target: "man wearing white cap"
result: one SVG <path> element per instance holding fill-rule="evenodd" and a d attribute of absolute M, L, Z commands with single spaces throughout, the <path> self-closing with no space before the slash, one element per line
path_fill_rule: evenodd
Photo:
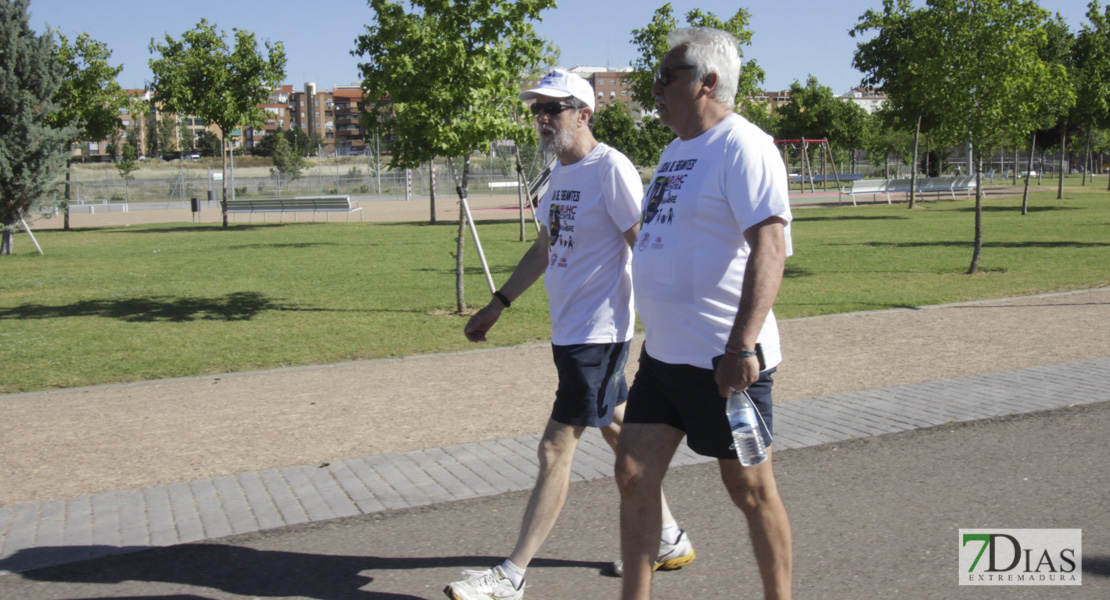
<path fill-rule="evenodd" d="M 449 585 L 444 592 L 454 600 L 517 600 L 523 596 L 525 570 L 554 526 L 567 495 L 571 466 L 578 441 L 586 427 L 599 427 L 605 440 L 615 448 L 628 391 L 624 371 L 634 327 L 631 273 L 631 248 L 638 234 L 643 187 L 638 173 L 627 157 L 595 139 L 588 126 L 594 109 L 594 90 L 578 75 L 558 68 L 545 76 L 537 88 L 522 92 L 519 99 L 534 102 L 531 107 L 540 136 L 541 147 L 559 159 L 539 208 L 542 226 L 538 237 L 490 303 L 471 318 L 463 331 L 470 341 L 481 342 L 509 305 L 543 275 L 550 305 L 553 355 L 559 377 L 554 406 L 538 448 L 540 471 L 513 551 L 503 563 L 488 570 L 463 572 L 469 577 Z M 672 541 L 662 546 L 656 568 L 675 569 L 695 559 L 687 534 L 679 529 L 664 499 L 662 503 L 663 533 Z"/>

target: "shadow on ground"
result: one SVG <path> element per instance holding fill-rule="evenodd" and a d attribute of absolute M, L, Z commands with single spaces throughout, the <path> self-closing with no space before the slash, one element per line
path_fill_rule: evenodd
<path fill-rule="evenodd" d="M 66 547 L 46 547 L 24 550 L 0 562 L 0 570 L 18 570 L 20 566 L 59 560 L 61 556 L 92 556 L 128 552 L 124 555 L 108 556 L 76 564 L 48 567 L 24 572 L 13 576 L 39 582 L 112 585 L 129 581 L 197 586 L 250 597 L 300 597 L 324 600 L 363 599 L 400 600 L 420 600 L 418 596 L 372 591 L 374 577 L 366 572 L 443 568 L 484 568 L 501 561 L 503 557 L 483 556 L 398 557 L 329 555 L 255 549 L 215 543 L 199 543 L 151 549 L 136 547 L 123 549 L 103 546 Z M 608 563 L 537 558 L 530 566 L 587 568 L 603 570 Z M 158 597 L 192 598 L 196 596 L 179 595 Z M 150 588 L 154 596 L 158 589 Z"/>

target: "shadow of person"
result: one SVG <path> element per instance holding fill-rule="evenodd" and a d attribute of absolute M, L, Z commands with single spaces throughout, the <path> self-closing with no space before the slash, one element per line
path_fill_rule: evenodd
<path fill-rule="evenodd" d="M 1092 575 L 1110 578 L 1110 556 L 1083 556 L 1083 572 L 1087 575 Z"/>
<path fill-rule="evenodd" d="M 361 589 L 373 583 L 374 577 L 362 574 L 368 571 L 389 571 L 453 567 L 464 568 L 487 568 L 502 561 L 501 556 L 392 557 L 332 555 L 257 549 L 216 543 L 195 543 L 118 554 L 122 550 L 95 546 L 75 547 L 47 547 L 26 549 L 0 561 L 0 570 L 15 570 L 20 565 L 42 564 L 58 555 L 60 551 L 83 552 L 88 556 L 100 555 L 104 557 L 77 563 L 24 571 L 17 576 L 31 581 L 86 584 L 118 584 L 128 581 L 190 585 L 251 597 L 301 597 L 322 600 L 368 599 L 383 600 L 421 600 L 419 596 Z M 537 558 L 529 566 L 604 569 L 609 563 Z M 114 550 L 117 555 L 103 556 Z"/>

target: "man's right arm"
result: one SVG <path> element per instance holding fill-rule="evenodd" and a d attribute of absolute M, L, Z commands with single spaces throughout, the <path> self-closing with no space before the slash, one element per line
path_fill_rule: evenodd
<path fill-rule="evenodd" d="M 547 268 L 549 239 L 547 227 L 541 227 L 539 237 L 519 261 L 512 274 L 499 291 L 504 295 L 509 302 L 513 302 L 538 280 Z M 473 342 L 486 341 L 486 334 L 498 320 L 506 305 L 494 296 L 486 306 L 471 317 L 464 329 L 467 339 Z"/>

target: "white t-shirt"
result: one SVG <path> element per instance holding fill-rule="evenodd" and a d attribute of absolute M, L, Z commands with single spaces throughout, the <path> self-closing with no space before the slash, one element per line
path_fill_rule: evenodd
<path fill-rule="evenodd" d="M 643 202 L 643 216 L 633 261 L 636 306 L 646 330 L 646 352 L 662 362 L 712 368 L 712 359 L 723 353 L 738 310 L 749 247 L 742 234 L 748 228 L 776 215 L 786 220 L 787 255 L 792 253 L 789 223 L 791 219 L 786 169 L 770 136 L 735 113 L 701 135 L 691 140 L 676 139 L 665 149 Z M 777 326 L 773 313 L 769 313 L 759 336 L 768 369 L 782 362 Z"/>
<path fill-rule="evenodd" d="M 558 345 L 625 342 L 632 338 L 634 326 L 630 262 L 632 254 L 622 234 L 640 220 L 640 200 L 644 190 L 638 173 L 628 157 L 600 142 L 586 157 L 572 165 L 557 164 L 552 172 L 548 189 L 538 207 L 539 217 L 551 236 L 544 284 L 548 293 L 552 326 L 552 343 Z"/>

